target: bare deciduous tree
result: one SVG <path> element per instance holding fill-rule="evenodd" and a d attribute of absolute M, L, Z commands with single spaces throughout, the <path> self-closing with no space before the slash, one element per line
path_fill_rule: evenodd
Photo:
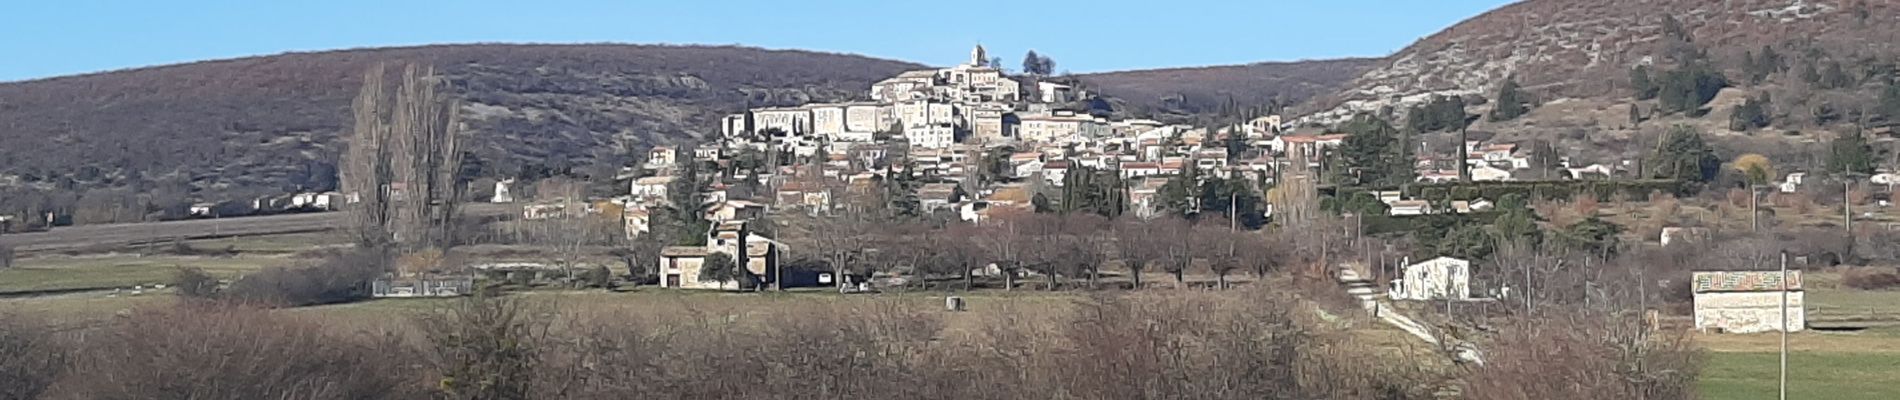
<path fill-rule="evenodd" d="M 43 321 L 0 312 L 0 399 L 38 399 L 67 371 L 66 356 L 69 350 L 56 341 L 54 335 Z"/>
<path fill-rule="evenodd" d="M 355 201 L 350 206 L 350 230 L 356 243 L 367 248 L 393 247 L 402 252 L 449 246 L 456 206 L 463 188 L 459 181 L 461 150 L 457 117 L 459 106 L 445 91 L 446 80 L 434 74 L 434 69 L 411 64 L 402 69 L 400 85 L 391 94 L 384 85 L 384 66 L 378 64 L 365 74 L 362 88 L 354 104 L 355 127 L 348 149 L 342 182 L 344 189 Z"/>
<path fill-rule="evenodd" d="M 16 257 L 16 250 L 10 245 L 0 244 L 0 269 L 7 269 L 12 267 Z"/>

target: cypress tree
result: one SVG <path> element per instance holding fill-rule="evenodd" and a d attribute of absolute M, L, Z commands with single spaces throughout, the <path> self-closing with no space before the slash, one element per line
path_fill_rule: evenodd
<path fill-rule="evenodd" d="M 1647 66 L 1639 65 L 1631 69 L 1630 75 L 1631 87 L 1637 100 L 1648 100 L 1657 97 L 1657 86 L 1652 80 Z"/>
<path fill-rule="evenodd" d="M 1875 171 L 1873 150 L 1860 130 L 1856 130 L 1833 141 L 1830 146 L 1830 155 L 1827 161 L 1828 171 L 1837 173 L 1870 174 Z"/>
<path fill-rule="evenodd" d="M 1496 105 L 1491 115 L 1491 121 L 1506 121 L 1514 119 L 1528 112 L 1526 105 L 1526 99 L 1522 98 L 1521 87 L 1512 79 L 1508 79 L 1500 86 L 1496 101 Z"/>

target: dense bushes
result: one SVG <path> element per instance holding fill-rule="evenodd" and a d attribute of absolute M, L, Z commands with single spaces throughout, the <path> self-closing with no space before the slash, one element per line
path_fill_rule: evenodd
<path fill-rule="evenodd" d="M 422 397 L 415 362 L 417 354 L 393 338 L 370 334 L 336 334 L 313 321 L 252 309 L 192 306 L 169 309 L 146 309 L 85 336 L 71 378 L 62 381 L 48 398 L 113 399 L 399 399 Z"/>
<path fill-rule="evenodd" d="M 174 271 L 172 284 L 179 296 L 189 299 L 204 299 L 216 296 L 219 285 L 218 279 L 197 268 L 181 267 Z"/>
<path fill-rule="evenodd" d="M 1632 200 L 1645 201 L 1656 193 L 1684 196 L 1692 195 L 1694 188 L 1673 180 L 1608 181 L 1575 180 L 1569 181 L 1466 182 L 1437 184 L 1424 184 L 1410 185 L 1403 188 L 1407 197 L 1432 200 L 1442 199 L 1463 200 L 1487 199 L 1495 201 L 1508 194 L 1517 194 L 1526 199 L 1557 200 L 1569 200 L 1586 193 L 1595 195 L 1599 201 L 1608 201 L 1620 194 Z"/>
<path fill-rule="evenodd" d="M 695 302 L 657 307 L 614 305 L 560 309 L 545 304 L 478 296 L 412 320 L 385 318 L 362 324 L 305 313 L 285 313 L 201 303 L 144 309 L 70 336 L 71 341 L 55 340 L 43 323 L 0 318 L 0 398 L 95 399 L 281 398 L 606 399 L 814 399 L 847 398 L 962 399 L 1426 399 L 1457 385 L 1467 398 L 1690 398 L 1700 358 L 1680 336 L 1647 330 L 1638 315 L 1549 308 L 1521 324 L 1508 324 L 1481 342 L 1486 363 L 1468 369 L 1447 367 L 1439 356 L 1378 345 L 1313 315 L 1312 304 L 1283 291 L 1241 291 L 1107 294 L 1065 303 L 1022 300 L 987 302 L 979 313 L 944 313 L 931 302 L 902 297 L 864 298 L 849 301 L 782 299 L 767 313 L 753 303 Z"/>
<path fill-rule="evenodd" d="M 44 321 L 0 313 L 0 400 L 37 399 L 68 370 L 65 360 L 68 349 L 56 339 Z"/>
<path fill-rule="evenodd" d="M 297 306 L 335 303 L 367 298 L 371 282 L 386 273 L 391 261 L 389 255 L 371 251 L 338 252 L 318 261 L 288 266 L 271 267 L 242 277 L 221 290 L 217 290 L 215 280 L 201 271 L 184 269 L 175 274 L 173 284 L 180 288 L 180 294 L 189 298 L 212 299 L 233 303 L 263 306 Z"/>
<path fill-rule="evenodd" d="M 931 303 L 889 298 L 854 301 L 801 301 L 768 311 L 700 302 L 659 308 L 615 307 L 557 310 L 546 305 L 477 297 L 415 321 L 385 319 L 375 326 L 343 325 L 306 314 L 199 305 L 140 310 L 77 337 L 69 370 L 42 399 L 399 398 L 494 399 L 820 399 L 843 398 L 964 399 L 1084 399 L 1159 398 L 1186 399 L 1417 399 L 1450 384 L 1447 377 L 1422 371 L 1418 360 L 1395 362 L 1372 352 L 1375 347 L 1320 323 L 1293 298 L 1259 291 L 1100 296 L 1072 305 L 996 303 L 983 314 L 939 312 Z M 68 369 L 42 366 L 27 371 L 59 371 Z M 16 387 L 21 380 L 7 380 L 0 387 Z"/>
<path fill-rule="evenodd" d="M 1241 399 L 1274 398 L 1423 398 L 1437 382 L 1422 374 L 1377 369 L 1370 353 L 1338 351 L 1345 338 L 1316 335 L 1302 320 L 1290 297 L 1229 292 L 1225 294 L 1101 297 L 1081 302 L 1070 312 L 1028 309 L 999 309 L 974 325 L 953 327 L 941 312 L 893 300 L 809 303 L 762 313 L 743 309 L 690 308 L 658 318 L 608 314 L 568 314 L 562 323 L 546 319 L 530 305 L 477 299 L 428 324 L 447 383 L 479 379 L 491 385 L 476 389 L 455 384 L 455 398 L 498 398 L 525 393 L 528 398 L 784 399 L 825 398 L 988 399 L 1122 398 Z"/>
<path fill-rule="evenodd" d="M 1531 399 L 1686 399 L 1695 397 L 1696 380 L 1703 357 L 1686 336 L 1670 332 L 1651 331 L 1636 313 L 1607 314 L 1602 312 L 1551 310 L 1553 316 L 1537 323 L 1526 323 L 1504 328 L 1487 353 L 1486 362 L 1477 368 L 1466 387 L 1465 398 L 1476 400 Z"/>
<path fill-rule="evenodd" d="M 1842 284 L 1851 288 L 1865 290 L 1880 290 L 1896 288 L 1900 288 L 1900 269 L 1890 268 L 1879 268 L 1867 267 L 1865 268 L 1855 268 L 1847 269 L 1842 275 Z"/>

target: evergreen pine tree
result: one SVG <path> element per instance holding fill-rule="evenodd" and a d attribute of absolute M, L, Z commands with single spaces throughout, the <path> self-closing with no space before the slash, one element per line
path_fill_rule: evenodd
<path fill-rule="evenodd" d="M 1651 78 L 1648 67 L 1643 65 L 1639 65 L 1631 69 L 1630 75 L 1631 87 L 1637 100 L 1647 100 L 1655 98 L 1657 94 L 1657 86 Z"/>
<path fill-rule="evenodd" d="M 1836 173 L 1870 174 L 1875 171 L 1873 150 L 1860 130 L 1856 130 L 1833 141 L 1830 146 L 1830 153 L 1827 162 L 1828 171 Z"/>
<path fill-rule="evenodd" d="M 1660 109 L 1665 112 L 1684 112 L 1698 115 L 1703 105 L 1714 98 L 1719 91 L 1728 86 L 1728 81 L 1717 71 L 1704 63 L 1691 63 L 1679 69 L 1665 73 L 1658 85 Z"/>
<path fill-rule="evenodd" d="M 1830 61 L 1822 74 L 1820 83 L 1821 87 L 1828 89 L 1839 89 L 1851 87 L 1855 84 L 1853 77 L 1846 73 L 1844 67 L 1837 61 Z"/>
<path fill-rule="evenodd" d="M 1736 106 L 1732 112 L 1729 124 L 1730 130 L 1739 132 L 1752 130 L 1758 128 L 1766 127 L 1770 121 L 1763 103 L 1751 98 L 1746 100 L 1741 104 Z"/>
<path fill-rule="evenodd" d="M 1507 79 L 1500 87 L 1495 101 L 1496 105 L 1490 117 L 1492 121 L 1506 121 L 1515 119 L 1528 112 L 1526 101 L 1522 96 L 1521 89 L 1514 79 Z"/>
<path fill-rule="evenodd" d="M 1393 184 L 1406 182 L 1411 174 L 1411 161 L 1404 159 L 1408 149 L 1399 137 L 1399 131 L 1384 120 L 1370 115 L 1362 115 L 1347 123 L 1342 129 L 1348 134 L 1336 152 L 1346 169 L 1340 175 L 1357 185 Z"/>
<path fill-rule="evenodd" d="M 1671 130 L 1653 157 L 1654 170 L 1656 178 L 1673 179 L 1684 182 L 1706 182 L 1711 179 L 1719 172 L 1720 160 L 1696 130 L 1687 126 L 1677 126 Z"/>
<path fill-rule="evenodd" d="M 1022 72 L 1034 75 L 1043 75 L 1045 70 L 1042 67 L 1040 55 L 1033 50 L 1029 50 L 1022 62 Z"/>
<path fill-rule="evenodd" d="M 1876 111 L 1877 114 L 1884 117 L 1889 124 L 1900 122 L 1900 84 L 1888 83 L 1882 91 L 1878 99 Z"/>

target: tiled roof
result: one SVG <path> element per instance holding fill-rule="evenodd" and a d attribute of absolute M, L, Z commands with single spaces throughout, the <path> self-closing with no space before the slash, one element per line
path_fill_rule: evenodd
<path fill-rule="evenodd" d="M 667 257 L 704 257 L 708 251 L 706 247 L 700 246 L 674 246 L 661 249 L 661 255 Z"/>
<path fill-rule="evenodd" d="M 1782 289 L 1781 272 L 1775 271 L 1716 271 L 1712 272 L 1694 272 L 1692 287 L 1694 293 L 1721 292 L 1745 292 L 1778 291 Z M 1800 271 L 1788 271 L 1788 289 L 1792 291 L 1803 290 Z"/>

